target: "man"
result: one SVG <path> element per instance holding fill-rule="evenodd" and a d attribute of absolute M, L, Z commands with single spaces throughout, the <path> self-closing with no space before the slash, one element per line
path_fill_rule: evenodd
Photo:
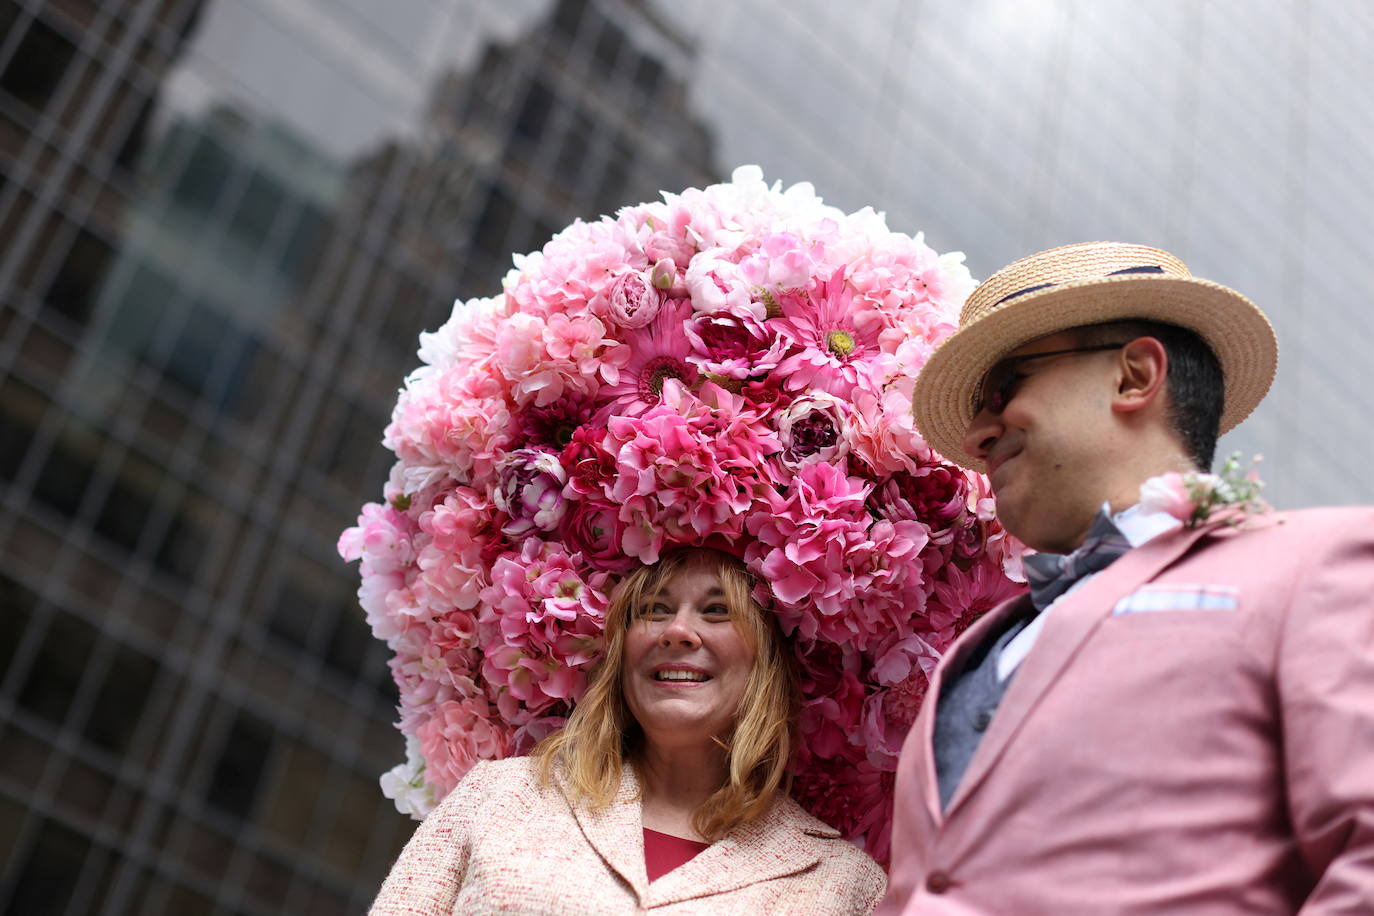
<path fill-rule="evenodd" d="M 1238 424 L 1262 399 L 1273 377 L 1277 350 L 1268 320 L 1243 295 L 1191 275 L 1177 258 L 1144 246 L 1098 243 L 1045 251 L 1005 267 L 971 294 L 957 331 L 932 355 L 917 383 L 914 406 L 917 424 L 933 448 L 962 465 L 989 473 L 1003 525 L 1041 555 L 1026 562 L 1035 593 L 994 607 L 957 642 L 933 674 L 927 701 L 907 740 L 898 770 L 891 887 L 879 913 L 1109 914 L 1374 913 L 1374 511 L 1364 508 L 1242 513 L 1239 508 L 1162 510 L 1140 496 L 1147 479 L 1155 492 L 1179 492 L 1179 474 L 1209 468 L 1217 435 Z"/>

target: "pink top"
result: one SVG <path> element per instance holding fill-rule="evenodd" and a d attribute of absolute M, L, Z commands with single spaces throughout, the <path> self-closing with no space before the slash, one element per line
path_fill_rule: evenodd
<path fill-rule="evenodd" d="M 667 873 L 689 861 L 699 853 L 709 847 L 709 843 L 695 841 L 643 828 L 646 871 L 648 880 L 652 882 Z"/>

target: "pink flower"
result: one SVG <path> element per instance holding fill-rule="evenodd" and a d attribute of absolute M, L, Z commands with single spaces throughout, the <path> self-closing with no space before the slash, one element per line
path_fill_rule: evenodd
<path fill-rule="evenodd" d="M 506 456 L 497 466 L 497 484 L 493 496 L 494 504 L 510 518 L 501 530 L 514 539 L 535 531 L 550 531 L 556 528 L 565 511 L 563 488 L 567 480 L 566 472 L 555 454 L 535 449 L 517 449 Z"/>
<path fill-rule="evenodd" d="M 897 520 L 915 520 L 923 523 L 932 531 L 932 539 L 937 543 L 949 543 L 952 539 L 951 529 L 962 520 L 974 522 L 970 512 L 968 480 L 964 471 L 956 466 L 929 461 L 912 472 L 898 472 L 878 487 L 871 502 L 874 511 L 881 517 Z"/>
<path fill-rule="evenodd" d="M 842 462 L 849 450 L 847 438 L 847 411 L 843 402 L 831 395 L 819 391 L 798 396 L 778 415 L 777 426 L 782 448 L 781 460 L 791 468 L 818 461 L 834 464 Z"/>
<path fill-rule="evenodd" d="M 620 369 L 630 356 L 628 349 L 613 339 L 606 336 L 606 329 L 600 320 L 593 316 L 570 316 L 555 313 L 549 316 L 544 332 L 545 353 L 554 371 L 560 371 L 568 375 L 568 389 L 581 392 L 593 391 L 598 379 L 613 382 L 618 379 Z"/>
<path fill-rule="evenodd" d="M 781 624 L 805 640 L 821 639 L 866 649 L 896 624 L 905 625 L 924 605 L 918 557 L 929 537 L 919 522 L 874 521 L 864 506 L 872 485 L 824 462 L 800 466 L 789 495 L 773 496 L 767 509 L 750 515 L 747 529 L 756 539 L 747 550 L 746 559 L 772 587 Z"/>
<path fill-rule="evenodd" d="M 636 417 L 612 417 L 605 447 L 616 455 L 617 475 L 605 492 L 607 499 L 621 506 L 619 517 L 625 524 L 622 546 L 625 552 L 645 563 L 655 563 L 665 543 L 700 544 L 713 535 L 730 539 L 742 533 L 745 515 L 770 488 L 758 470 L 766 457 L 779 451 L 777 439 L 759 424 L 742 399 L 708 382 L 695 396 L 674 381 L 665 386 L 663 403 Z"/>
<path fill-rule="evenodd" d="M 607 573 L 587 570 L 579 553 L 567 554 L 557 546 L 528 538 L 518 551 L 501 554 L 492 565 L 491 584 L 481 595 L 485 605 L 479 622 L 481 641 L 486 649 L 481 673 L 503 694 L 520 703 L 530 716 L 537 715 L 559 702 L 578 699 L 585 689 L 587 668 L 599 657 L 606 605 Z"/>
<path fill-rule="evenodd" d="M 634 565 L 634 560 L 621 549 L 625 526 L 619 517 L 620 507 L 604 499 L 588 498 L 572 503 L 562 522 L 558 535 L 570 549 L 582 554 L 587 561 L 598 569 L 619 574 L 627 573 Z"/>
<path fill-rule="evenodd" d="M 895 771 L 900 751 L 926 695 L 929 678 L 940 658 L 934 648 L 916 635 L 895 633 L 878 653 L 870 675 L 880 686 L 868 695 L 864 704 L 861 746 L 865 748 L 869 761 L 883 771 Z"/>
<path fill-rule="evenodd" d="M 1185 483 L 1184 475 L 1177 472 L 1171 472 L 1148 479 L 1140 486 L 1140 503 L 1142 511 L 1153 512 L 1164 512 L 1183 521 L 1190 519 L 1196 504 Z"/>
<path fill-rule="evenodd" d="M 485 481 L 491 473 L 496 459 L 510 440 L 511 413 L 506 384 L 487 372 L 465 372 L 456 369 L 427 377 L 402 392 L 382 443 L 395 451 L 401 461 L 424 472 L 411 480 L 411 485 L 418 489 L 446 476 L 475 485 Z"/>
<path fill-rule="evenodd" d="M 560 462 L 567 472 L 569 478 L 564 494 L 570 498 L 602 493 L 611 486 L 617 475 L 615 455 L 606 447 L 607 429 L 597 426 L 581 426 L 574 431 L 560 458 Z"/>
<path fill-rule="evenodd" d="M 496 538 L 493 505 L 471 488 L 460 486 L 451 491 L 442 502 L 419 516 L 419 527 L 431 540 L 421 551 L 415 563 L 421 572 L 412 589 L 418 603 L 438 617 L 450 609 L 472 610 L 477 606 L 481 590 L 487 585 L 485 547 Z"/>
<path fill-rule="evenodd" d="M 741 380 L 769 372 L 779 364 L 787 344 L 771 330 L 762 307 L 737 311 L 697 312 L 686 322 L 685 332 L 693 350 L 686 358 L 703 373 L 725 379 Z"/>
<path fill-rule="evenodd" d="M 792 794 L 809 813 L 834 827 L 885 866 L 890 859 L 892 807 L 895 778 L 892 772 L 881 770 L 870 763 L 859 749 L 852 748 L 845 754 L 837 757 L 807 759 L 797 765 Z"/>
<path fill-rule="evenodd" d="M 790 342 L 795 349 L 778 367 L 777 371 L 786 377 L 790 390 L 815 388 L 846 399 L 858 387 L 877 392 L 891 372 L 893 357 L 882 349 L 882 336 L 888 321 L 880 310 L 863 307 L 846 286 L 842 270 L 837 270 L 825 283 L 817 283 L 807 295 L 785 295 L 780 299 L 781 317 L 774 322 L 778 334 Z"/>
<path fill-rule="evenodd" d="M 657 316 L 664 293 L 639 271 L 629 271 L 618 276 L 609 290 L 607 309 L 613 321 L 622 329 L 633 329 L 645 327 Z M 662 268 L 656 267 L 655 276 L 662 279 L 666 273 Z M 666 264 L 671 265 L 671 259 Z"/>
<path fill-rule="evenodd" d="M 515 439 L 530 448 L 542 448 L 550 450 L 561 450 L 571 443 L 576 432 L 590 421 L 593 410 L 592 401 L 588 399 L 564 398 L 543 406 L 529 405 L 515 417 Z"/>
<path fill-rule="evenodd" d="M 659 403 L 666 381 L 676 380 L 690 386 L 696 385 L 698 373 L 688 360 L 691 351 L 682 326 L 689 316 L 686 302 L 671 301 L 663 304 L 654 320 L 642 328 L 627 332 L 624 336 L 629 356 L 616 382 L 605 385 L 600 392 L 603 405 L 598 414 L 601 420 L 617 415 L 636 415 Z"/>
<path fill-rule="evenodd" d="M 389 505 L 370 503 L 364 506 L 356 527 L 345 530 L 340 536 L 337 547 L 340 556 L 347 561 L 361 560 L 369 572 L 388 573 L 404 569 L 416 556 L 411 539 L 417 530 L 413 520 Z"/>
<path fill-rule="evenodd" d="M 799 678 L 804 698 L 799 715 L 799 727 L 806 740 L 809 752 L 816 757 L 829 758 L 847 753 L 848 748 L 859 740 L 864 703 L 864 686 L 859 679 L 861 660 L 857 651 L 828 642 L 815 642 L 799 654 Z"/>
<path fill-rule="evenodd" d="M 1026 591 L 1024 584 L 1009 581 L 995 562 L 986 558 L 964 570 L 953 562 L 940 565 L 931 578 L 931 596 L 926 608 L 922 638 L 941 654 L 970 626 L 988 611 L 1002 602 Z"/>
<path fill-rule="evenodd" d="M 427 779 L 446 793 L 454 788 L 478 760 L 503 758 L 508 752 L 510 739 L 507 729 L 484 699 L 470 697 L 440 704 L 418 730 L 417 735 L 427 767 Z"/>
<path fill-rule="evenodd" d="M 819 243 L 809 244 L 794 233 L 774 233 L 762 239 L 756 251 L 740 262 L 741 275 L 752 285 L 773 291 L 804 289 L 819 270 L 821 261 L 824 257 L 824 246 Z"/>

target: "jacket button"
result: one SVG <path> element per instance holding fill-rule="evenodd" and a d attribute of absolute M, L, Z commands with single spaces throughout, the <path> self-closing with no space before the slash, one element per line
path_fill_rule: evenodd
<path fill-rule="evenodd" d="M 934 894 L 943 894 L 950 888 L 953 882 L 949 874 L 944 871 L 937 870 L 928 874 L 926 882 L 926 886 L 929 891 Z"/>
<path fill-rule="evenodd" d="M 993 711 L 985 709 L 978 712 L 974 718 L 973 727 L 980 732 L 986 730 L 993 718 Z"/>

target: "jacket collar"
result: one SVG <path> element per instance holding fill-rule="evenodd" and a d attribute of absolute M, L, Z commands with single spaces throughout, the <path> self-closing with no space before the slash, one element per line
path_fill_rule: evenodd
<path fill-rule="evenodd" d="M 737 828 L 687 862 L 650 884 L 646 876 L 639 785 L 633 766 L 625 764 L 616 798 L 604 809 L 595 813 L 573 796 L 561 771 L 555 770 L 555 779 L 586 839 L 606 864 L 632 888 L 642 907 L 655 907 L 724 892 L 803 871 L 815 865 L 827 851 L 825 843 L 841 834 L 805 812 L 789 797 L 781 796 L 764 816 Z"/>
<path fill-rule="evenodd" d="M 1183 556 L 1198 540 L 1222 527 L 1220 522 L 1163 534 L 1122 555 L 1112 566 L 1062 599 L 1037 639 L 1034 649 L 1021 664 L 946 811 L 941 812 L 932 748 L 935 714 L 921 716 L 923 749 L 922 794 L 934 823 L 940 823 L 966 800 L 993 768 L 1032 710 L 1117 602 Z M 1020 616 L 1034 613 L 1028 597 L 1024 595 L 1008 600 L 987 613 L 964 634 L 936 668 L 928 694 L 936 704 L 946 678 L 961 669 L 975 648 Z"/>

